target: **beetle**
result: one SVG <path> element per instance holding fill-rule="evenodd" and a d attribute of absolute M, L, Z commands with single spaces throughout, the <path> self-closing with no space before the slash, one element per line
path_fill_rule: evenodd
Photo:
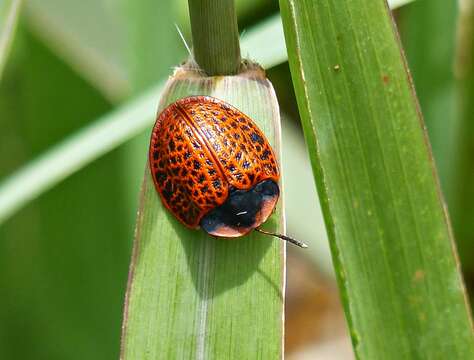
<path fill-rule="evenodd" d="M 250 118 L 238 109 L 219 99 L 208 96 L 191 96 L 179 99 L 164 109 L 157 117 L 151 136 L 149 152 L 149 165 L 154 183 L 164 205 L 182 224 L 193 229 L 201 228 L 211 235 L 218 237 L 240 237 L 254 230 L 289 241 L 301 247 L 307 247 L 303 243 L 283 235 L 267 232 L 259 228 L 268 218 L 274 210 L 280 195 L 279 184 L 280 172 L 275 154 L 264 134 Z"/>

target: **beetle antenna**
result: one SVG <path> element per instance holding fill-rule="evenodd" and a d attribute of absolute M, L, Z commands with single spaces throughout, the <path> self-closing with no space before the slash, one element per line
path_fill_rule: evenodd
<path fill-rule="evenodd" d="M 259 228 L 255 228 L 254 230 L 267 235 L 273 236 L 278 238 L 289 242 L 302 248 L 306 248 L 309 246 L 304 243 L 292 238 L 285 235 L 279 234 L 274 233 L 263 230 Z"/>

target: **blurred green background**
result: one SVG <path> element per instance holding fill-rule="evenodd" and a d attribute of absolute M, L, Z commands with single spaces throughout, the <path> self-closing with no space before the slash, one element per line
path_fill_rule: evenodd
<path fill-rule="evenodd" d="M 118 359 L 123 304 L 139 189 L 147 153 L 148 131 L 95 161 L 38 198 L 0 226 L 0 359 Z M 25 0 L 10 55 L 0 81 L 0 181 L 59 141 L 171 74 L 173 67 L 187 58 L 186 50 L 175 28 L 177 23 L 190 40 L 186 1 L 66 0 Z M 472 158 L 470 154 L 473 137 L 468 125 L 473 114 L 466 110 L 466 89 L 455 75 L 457 3 L 437 0 L 418 0 L 397 10 L 395 14 L 428 129 L 444 193 L 451 211 L 468 286 L 472 286 L 473 273 L 472 218 Z M 312 200 L 316 196 L 308 166 L 300 177 L 286 178 L 289 231 L 302 239 L 315 237 L 325 243 L 324 231 L 319 210 Z M 284 121 L 284 146 L 284 160 L 297 157 L 304 169 L 307 163 L 288 66 L 286 62 L 267 70 L 277 92 Z M 259 24 L 278 12 L 278 0 L 237 0 L 240 31 Z M 327 249 L 323 247 L 307 259 L 314 272 L 322 275 L 329 287 L 331 303 L 339 306 L 334 292 Z M 290 313 L 297 306 L 313 307 L 311 293 L 307 300 L 288 304 Z M 299 292 L 290 282 L 288 291 Z M 283 167 L 290 169 L 292 163 L 288 160 Z"/>

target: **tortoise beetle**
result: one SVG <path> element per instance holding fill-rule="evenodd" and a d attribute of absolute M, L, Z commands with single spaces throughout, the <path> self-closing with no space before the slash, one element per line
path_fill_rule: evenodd
<path fill-rule="evenodd" d="M 158 116 L 152 132 L 149 151 L 149 163 L 153 181 L 165 207 L 184 225 L 193 229 L 201 228 L 211 235 L 219 237 L 240 237 L 254 230 L 286 240 L 302 247 L 306 245 L 286 236 L 267 232 L 257 228 L 267 220 L 276 206 L 280 193 L 278 182 L 280 175 L 275 154 L 264 134 L 250 118 L 239 110 L 221 100 L 208 96 L 190 96 L 178 100 L 167 107 Z"/>

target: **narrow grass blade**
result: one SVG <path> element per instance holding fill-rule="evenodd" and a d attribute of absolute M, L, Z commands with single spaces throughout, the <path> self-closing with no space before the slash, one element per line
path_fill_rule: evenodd
<path fill-rule="evenodd" d="M 21 0 L 3 0 L 0 4 L 0 81 L 1 79 L 3 70 L 9 51 L 9 50 L 14 34 L 18 17 L 20 12 Z"/>
<path fill-rule="evenodd" d="M 455 81 L 453 69 L 455 51 L 457 10 L 458 4 L 454 2 L 447 2 L 442 0 L 416 2 L 400 10 L 399 19 L 401 37 L 415 85 L 416 91 L 425 120 L 444 196 L 449 207 L 452 202 L 452 194 L 456 187 L 453 183 L 452 177 L 457 165 L 454 161 L 456 145 L 459 140 L 457 131 L 459 118 L 455 96 Z M 453 223 L 455 219 L 451 211 Z"/>
<path fill-rule="evenodd" d="M 474 190 L 473 186 L 474 180 L 473 156 L 474 140 L 474 124 L 473 120 L 474 110 L 474 0 L 462 0 L 460 4 L 460 13 L 458 27 L 458 33 L 456 57 L 457 93 L 457 103 L 459 107 L 460 122 L 458 132 L 459 143 L 456 148 L 455 160 L 456 167 L 452 187 L 454 194 L 452 207 L 454 227 L 458 242 L 463 266 L 472 281 L 474 277 Z"/>
<path fill-rule="evenodd" d="M 421 117 L 400 50 L 394 25 L 384 1 L 364 0 L 345 2 L 338 1 L 280 0 L 292 76 L 328 231 L 337 275 L 356 356 L 362 359 L 474 358 L 474 339 L 471 320 L 451 234 Z"/>
<path fill-rule="evenodd" d="M 194 59 L 196 62 L 205 73 L 212 76 L 217 75 L 231 75 L 237 73 L 239 70 L 241 62 L 237 19 L 234 7 L 234 0 L 222 0 L 218 1 L 208 0 L 188 0 L 190 18 L 192 30 Z"/>
<path fill-rule="evenodd" d="M 96 122 L 71 136 L 36 159 L 0 183 L 0 224 L 24 205 L 72 174 L 99 157 L 115 148 L 134 136 L 142 132 L 151 122 L 155 113 L 153 109 L 163 86 L 159 85 L 137 99 L 100 118 Z"/>
<path fill-rule="evenodd" d="M 257 353 L 263 360 L 282 357 L 284 258 L 284 243 L 256 233 L 241 239 L 225 240 L 208 237 L 202 230 L 187 230 L 163 207 L 155 189 L 147 166 L 145 173 L 137 224 L 134 252 L 130 274 L 123 328 L 122 359 L 195 359 L 220 358 L 236 359 L 253 358 Z M 190 95 L 212 95 L 234 105 L 255 120 L 278 152 L 280 135 L 278 105 L 271 85 L 259 69 L 251 69 L 237 76 L 227 77 L 203 78 L 192 70 L 180 69 L 169 81 L 161 100 L 160 109 L 179 98 Z M 275 231 L 284 231 L 280 208 L 264 228 Z"/>

